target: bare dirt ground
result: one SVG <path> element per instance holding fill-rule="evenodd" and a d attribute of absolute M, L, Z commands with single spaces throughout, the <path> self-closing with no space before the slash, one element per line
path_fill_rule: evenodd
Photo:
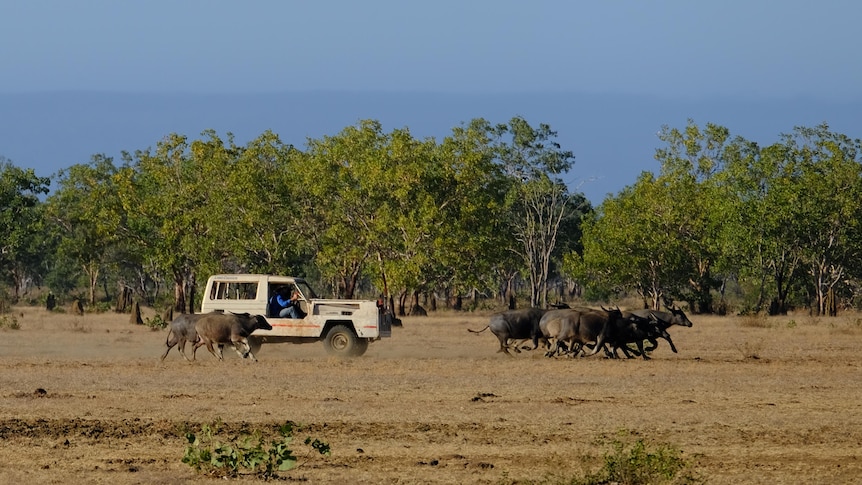
<path fill-rule="evenodd" d="M 227 348 L 223 364 L 201 348 L 196 363 L 188 363 L 174 350 L 160 363 L 167 332 L 129 324 L 128 316 L 110 313 L 75 316 L 16 306 L 13 314 L 22 328 L 0 330 L 0 483 L 203 483 L 217 480 L 199 475 L 180 460 L 187 444 L 183 431 L 221 419 L 230 431 L 272 429 L 289 420 L 302 425 L 294 442 L 302 466 L 281 475 L 284 480 L 315 483 L 556 483 L 598 468 L 618 432 L 679 448 L 706 483 L 861 483 L 862 468 L 862 364 L 862 319 L 857 314 L 817 319 L 802 314 L 752 322 L 739 317 L 692 317 L 693 328 L 670 328 L 680 353 L 676 354 L 663 341 L 650 360 L 611 360 L 596 356 L 580 359 L 547 359 L 538 351 L 509 357 L 498 353 L 494 335 L 467 333 L 487 325 L 488 314 L 449 314 L 405 319 L 391 339 L 373 343 L 364 357 L 345 361 L 328 358 L 321 344 L 269 344 L 262 347 L 257 364 L 243 360 Z M 331 456 L 311 455 L 302 443 L 307 435 L 330 443 Z"/>

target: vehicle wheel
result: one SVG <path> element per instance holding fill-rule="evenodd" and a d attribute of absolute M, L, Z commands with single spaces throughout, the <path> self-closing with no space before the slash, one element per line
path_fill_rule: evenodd
<path fill-rule="evenodd" d="M 361 356 L 366 352 L 369 345 L 369 340 L 364 338 L 357 338 L 357 344 L 351 356 L 357 357 Z"/>
<path fill-rule="evenodd" d="M 324 340 L 324 345 L 328 354 L 343 357 L 355 357 L 363 354 L 367 348 L 367 340 L 358 338 L 351 328 L 343 325 L 337 325 L 330 329 Z"/>

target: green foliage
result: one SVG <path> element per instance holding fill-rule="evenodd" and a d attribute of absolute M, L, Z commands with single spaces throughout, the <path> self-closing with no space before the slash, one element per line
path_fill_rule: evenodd
<path fill-rule="evenodd" d="M 144 319 L 144 324 L 154 330 L 159 330 L 167 328 L 170 323 L 162 318 L 160 315 L 156 315 L 150 319 L 149 317 Z"/>
<path fill-rule="evenodd" d="M 627 485 L 697 484 L 704 483 L 704 480 L 697 476 L 690 463 L 682 457 L 682 451 L 668 444 L 650 443 L 642 439 L 632 440 L 626 430 L 620 430 L 618 438 L 607 444 L 613 449 L 602 457 L 603 464 L 598 471 L 572 476 L 548 476 L 538 480 L 512 480 L 505 471 L 499 484 L 504 485 L 526 484 L 535 485 L 604 485 L 608 484 Z M 584 457 L 584 466 L 587 466 L 588 457 Z"/>
<path fill-rule="evenodd" d="M 664 444 L 649 444 L 640 439 L 630 443 L 620 440 L 616 440 L 612 443 L 613 451 L 604 456 L 604 466 L 584 483 L 596 484 L 613 483 L 624 485 L 644 485 L 682 483 L 693 483 L 697 481 L 690 473 L 688 469 L 689 465 L 681 456 L 681 451 L 672 446 Z"/>
<path fill-rule="evenodd" d="M 635 292 L 656 307 L 668 299 L 688 301 L 693 312 L 708 312 L 718 291 L 721 303 L 752 313 L 782 313 L 795 306 L 813 305 L 819 315 L 833 302 L 862 304 L 862 143 L 821 126 L 795 129 L 767 147 L 730 135 L 729 129 L 711 124 L 662 129 L 659 136 L 664 145 L 654 153 L 662 168 L 658 174 L 644 172 L 633 185 L 606 199 L 596 211 L 559 176 L 571 169 L 575 156 L 555 142 L 556 133 L 543 123 L 535 127 L 519 116 L 499 125 L 478 118 L 454 128 L 442 141 L 415 138 L 406 127 L 386 132 L 378 121 L 363 120 L 337 134 L 308 141 L 302 152 L 268 131 L 244 146 L 236 146 L 229 132 L 225 140 L 209 129 L 196 141 L 175 133 L 164 137 L 153 148 L 124 154 L 121 167 L 102 154 L 58 173 L 56 190 L 41 203 L 51 181 L 0 159 L 0 227 L 8 229 L 0 235 L 0 283 L 9 285 L 17 302 L 20 286 L 43 285 L 64 299 L 79 289 L 93 308 L 97 289 L 133 285 L 151 304 L 160 297 L 175 298 L 188 310 L 197 306 L 188 300 L 208 275 L 218 272 L 257 272 L 311 276 L 335 296 L 388 293 L 462 295 L 474 287 L 487 294 L 529 287 L 531 304 L 543 303 L 548 281 L 562 273 L 576 281 L 590 299 Z M 725 299 L 728 280 L 740 289 L 733 299 Z"/>
<path fill-rule="evenodd" d="M 501 215 L 506 222 L 505 233 L 512 235 L 511 241 L 505 242 L 502 246 L 516 255 L 518 268 L 527 274 L 530 287 L 530 306 L 547 307 L 548 282 L 554 265 L 561 259 L 562 249 L 573 250 L 580 248 L 580 225 L 585 213 L 591 211 L 590 205 L 581 194 L 569 192 L 569 187 L 557 176 L 568 171 L 574 161 L 574 153 L 564 150 L 555 140 L 557 134 L 545 123 L 534 129 L 524 118 L 514 117 L 505 125 L 497 125 L 492 131 L 495 138 L 492 147 L 502 171 L 508 177 L 505 212 Z"/>
<path fill-rule="evenodd" d="M 20 296 L 20 291 L 28 278 L 41 275 L 44 271 L 44 255 L 49 252 L 48 241 L 44 234 L 45 228 L 42 205 L 38 197 L 48 192 L 50 179 L 36 176 L 33 169 L 20 169 L 4 158 L 0 156 L 0 229 L 0 283 L 10 283 L 13 289 L 15 300 Z"/>
<path fill-rule="evenodd" d="M 287 471 L 297 466 L 297 459 L 290 447 L 293 435 L 293 423 L 287 422 L 279 428 L 280 438 L 267 441 L 259 430 L 224 441 L 217 439 L 222 422 L 218 421 L 211 425 L 203 425 L 200 434 L 186 433 L 188 443 L 182 461 L 203 474 L 218 477 L 236 477 L 240 475 L 253 475 L 263 478 L 274 478 L 278 472 Z M 330 446 L 325 442 L 307 437 L 304 443 L 321 455 L 331 455 Z"/>
<path fill-rule="evenodd" d="M 112 303 L 107 301 L 97 301 L 96 303 L 89 306 L 88 311 L 95 313 L 104 313 L 112 311 Z"/>
<path fill-rule="evenodd" d="M 20 325 L 15 316 L 11 315 L 0 315 L 0 329 L 17 330 L 21 328 Z"/>
<path fill-rule="evenodd" d="M 58 189 L 45 201 L 46 215 L 54 231 L 59 231 L 56 256 L 73 262 L 74 271 L 83 272 L 87 279 L 88 296 L 87 301 L 92 307 L 96 302 L 95 292 L 100 275 L 110 266 L 117 263 L 110 258 L 110 249 L 121 242 L 123 214 L 115 181 L 118 170 L 109 156 L 95 155 L 88 164 L 78 164 L 61 171 L 58 176 Z"/>

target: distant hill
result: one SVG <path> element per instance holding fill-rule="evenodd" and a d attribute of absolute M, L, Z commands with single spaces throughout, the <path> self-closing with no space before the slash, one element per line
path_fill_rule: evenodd
<path fill-rule="evenodd" d="M 554 93 L 472 94 L 341 92 L 302 92 L 294 93 L 207 95 L 185 94 L 135 94 L 96 92 L 60 92 L 54 93 L 0 94 L 0 154 L 20 167 L 35 169 L 38 175 L 47 176 L 74 164 L 88 162 L 93 154 L 104 153 L 119 162 L 119 153 L 152 147 L 168 133 L 182 133 L 194 139 L 204 130 L 213 129 L 222 136 L 231 131 L 242 145 L 269 129 L 278 134 L 283 141 L 304 148 L 306 139 L 333 135 L 363 119 L 379 119 L 386 131 L 407 127 L 416 138 L 447 136 L 453 127 L 478 117 L 500 124 L 519 114 L 534 126 L 547 122 L 558 134 L 558 142 L 576 155 L 575 167 L 566 178 L 572 188 L 583 192 L 595 204 L 633 182 L 643 170 L 658 171 L 653 152 L 661 145 L 655 134 L 664 125 L 683 127 L 689 118 L 702 125 L 711 122 L 728 127 L 732 133 L 765 144 L 777 141 L 780 134 L 791 131 L 795 126 L 813 126 L 827 121 L 832 130 L 862 139 L 862 102 L 835 103 L 806 99 L 667 99 L 630 95 Z"/>

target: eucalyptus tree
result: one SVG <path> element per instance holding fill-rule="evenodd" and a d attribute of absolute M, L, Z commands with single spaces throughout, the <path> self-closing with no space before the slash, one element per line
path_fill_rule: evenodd
<path fill-rule="evenodd" d="M 675 241 L 681 257 L 680 263 L 686 267 L 685 274 L 680 274 L 680 280 L 669 287 L 675 290 L 671 296 L 689 301 L 694 312 L 701 313 L 712 313 L 712 292 L 719 284 L 714 274 L 716 266 L 727 269 L 721 260 L 724 254 L 723 228 L 732 214 L 729 209 L 729 201 L 722 195 L 721 178 L 717 175 L 724 169 L 726 150 L 739 140 L 731 140 L 728 128 L 709 123 L 702 128 L 689 119 L 687 126 L 681 130 L 664 126 L 658 137 L 667 145 L 655 151 L 655 157 L 661 164 L 661 173 L 656 181 L 663 186 L 670 205 L 667 210 L 669 230 L 664 236 Z"/>
<path fill-rule="evenodd" d="M 434 189 L 440 208 L 437 253 L 434 259 L 437 263 L 436 284 L 449 292 L 460 294 L 459 289 L 486 288 L 496 289 L 497 282 L 494 274 L 500 271 L 506 284 L 500 292 L 502 296 L 511 290 L 511 268 L 518 267 L 518 259 L 512 249 L 511 228 L 506 198 L 511 186 L 511 178 L 507 177 L 497 159 L 492 145 L 493 128 L 485 119 L 476 119 L 453 128 L 451 134 L 443 139 L 438 148 L 441 174 Z"/>
<path fill-rule="evenodd" d="M 352 297 L 360 278 L 367 275 L 387 294 L 391 288 L 400 288 L 402 304 L 408 290 L 412 291 L 415 306 L 417 292 L 425 289 L 437 266 L 435 257 L 440 255 L 441 234 L 445 229 L 440 211 L 447 206 L 452 194 L 445 193 L 444 170 L 434 139 L 416 140 L 406 128 L 385 133 L 378 121 L 364 120 L 334 136 L 308 141 L 304 166 L 298 175 L 306 192 L 303 204 L 308 222 L 304 228 L 315 249 L 315 262 L 321 272 L 332 277 L 339 296 Z"/>
<path fill-rule="evenodd" d="M 683 130 L 664 127 L 658 136 L 667 146 L 656 150 L 655 158 L 662 164 L 659 176 L 644 171 L 633 186 L 625 188 L 617 197 L 606 199 L 584 228 L 584 251 L 582 256 L 570 254 L 567 260 L 567 269 L 607 291 L 619 291 L 635 287 L 650 307 L 657 309 L 664 302 L 676 299 L 687 299 L 695 312 L 712 312 L 712 291 L 718 285 L 712 273 L 716 265 L 725 270 L 723 227 L 732 222 L 717 174 L 723 169 L 726 151 L 737 142 L 729 143 L 729 130 L 709 123 L 702 129 L 690 121 Z"/>
<path fill-rule="evenodd" d="M 120 230 L 124 221 L 124 212 L 121 206 L 117 183 L 118 168 L 113 164 L 113 158 L 101 155 L 94 155 L 89 164 L 76 164 L 58 173 L 58 188 L 47 200 L 47 219 L 61 231 L 57 249 L 57 257 L 73 261 L 87 279 L 88 299 L 91 305 L 95 303 L 96 288 L 100 277 L 108 267 L 118 265 L 112 253 L 120 240 Z"/>
<path fill-rule="evenodd" d="M 526 264 L 531 290 L 531 305 L 537 307 L 548 307 L 548 281 L 551 275 L 552 262 L 558 255 L 558 237 L 562 235 L 561 229 L 568 227 L 577 227 L 577 223 L 571 224 L 572 220 L 579 220 L 589 207 L 584 198 L 578 194 L 570 194 L 567 186 L 558 179 L 553 179 L 543 174 L 522 183 L 517 190 L 510 194 L 517 197 L 510 203 L 516 216 L 512 222 L 514 238 L 518 245 L 516 251 Z"/>
<path fill-rule="evenodd" d="M 209 139 L 192 142 L 191 155 L 195 166 L 200 167 L 200 188 L 206 199 L 205 212 L 200 215 L 208 222 L 208 230 L 212 236 L 210 247 L 201 249 L 200 269 L 210 273 L 236 269 L 248 272 L 296 274 L 302 255 L 308 253 L 309 247 L 302 235 L 304 225 L 299 202 L 305 189 L 296 176 L 297 172 L 304 169 L 302 154 L 291 145 L 283 143 L 277 135 L 268 130 L 242 147 L 232 145 L 226 148 L 214 134 L 205 131 Z"/>
<path fill-rule="evenodd" d="M 770 313 L 786 313 L 790 304 L 791 293 L 794 288 L 808 287 L 812 296 L 810 302 L 819 314 L 828 313 L 828 298 L 831 290 L 851 277 L 858 260 L 862 233 L 859 222 L 862 211 L 860 204 L 862 173 L 860 169 L 860 142 L 830 131 L 825 124 L 812 128 L 797 127 L 792 133 L 782 135 L 781 141 L 762 148 L 750 147 L 728 164 L 725 176 L 730 198 L 739 207 L 735 210 L 740 222 L 733 247 L 741 268 L 748 268 L 747 274 L 759 282 L 758 297 L 755 309 L 760 309 L 770 297 Z"/>
<path fill-rule="evenodd" d="M 724 239 L 727 244 L 727 254 L 742 282 L 751 281 L 756 292 L 752 309 L 759 311 L 768 305 L 770 313 L 787 313 L 789 292 L 799 277 L 803 261 L 803 232 L 801 206 L 794 202 L 804 188 L 799 184 L 797 169 L 791 159 L 788 146 L 780 142 L 762 148 L 753 143 L 739 144 L 740 149 L 726 158 L 728 162 L 721 176 L 724 180 L 725 200 L 731 204 L 732 224 L 725 225 Z"/>
<path fill-rule="evenodd" d="M 14 299 L 18 299 L 27 279 L 35 276 L 40 270 L 40 261 L 48 257 L 48 249 L 41 244 L 45 241 L 41 196 L 47 193 L 50 183 L 50 178 L 36 176 L 32 169 L 21 169 L 4 158 L 0 158 L 0 227 L 4 227 L 0 234 L 0 278 L 12 284 Z"/>
<path fill-rule="evenodd" d="M 232 143 L 227 147 L 210 131 L 206 142 L 194 142 L 194 151 L 190 150 L 188 139 L 184 135 L 170 134 L 158 142 L 154 151 L 150 149 L 136 151 L 133 157 L 126 153 L 126 167 L 121 172 L 121 199 L 127 218 L 125 236 L 129 244 L 133 244 L 145 261 L 149 261 L 153 270 L 169 275 L 174 287 L 174 308 L 178 311 L 193 311 L 197 272 L 205 258 L 214 258 L 223 253 L 216 243 L 212 228 L 213 224 L 231 224 L 230 220 L 222 219 L 228 214 L 211 210 L 212 196 L 220 197 L 226 194 L 214 194 L 213 186 L 219 186 L 225 175 L 224 168 L 235 155 L 236 148 Z M 216 264 L 209 261 L 210 267 Z"/>
<path fill-rule="evenodd" d="M 387 173 L 376 182 L 379 190 L 386 194 L 378 214 L 381 231 L 376 249 L 377 258 L 381 276 L 385 276 L 388 287 L 400 289 L 399 310 L 403 314 L 405 305 L 411 313 L 417 310 L 419 294 L 428 291 L 430 285 L 436 282 L 440 274 L 449 272 L 443 256 L 451 249 L 449 231 L 453 221 L 447 219 L 446 209 L 453 205 L 460 205 L 461 200 L 453 200 L 458 196 L 449 192 L 451 185 L 445 168 L 448 161 L 440 157 L 434 139 L 416 140 L 405 128 L 389 133 L 386 153 L 382 155 Z"/>
<path fill-rule="evenodd" d="M 643 172 L 634 185 L 623 189 L 616 197 L 607 198 L 583 223 L 583 254 L 569 253 L 565 261 L 565 268 L 568 273 L 585 282 L 593 292 L 602 293 L 621 292 L 633 288 L 641 295 L 651 308 L 657 308 L 677 290 L 680 281 L 684 281 L 688 273 L 683 256 L 685 249 L 680 239 L 673 236 L 676 228 L 673 211 L 674 200 L 670 191 L 649 172 Z"/>
<path fill-rule="evenodd" d="M 351 298 L 372 257 L 378 257 L 380 250 L 380 237 L 386 232 L 395 229 L 384 225 L 380 215 L 388 195 L 379 186 L 390 173 L 387 166 L 390 161 L 385 156 L 388 139 L 379 122 L 365 119 L 356 126 L 347 127 L 337 135 L 307 140 L 303 167 L 295 172 L 295 183 L 304 189 L 296 193 L 304 224 L 303 233 L 313 248 L 314 263 L 324 277 L 332 280 L 336 296 Z"/>
<path fill-rule="evenodd" d="M 520 259 L 527 272 L 531 290 L 530 306 L 547 307 L 547 288 L 552 258 L 556 256 L 558 231 L 569 218 L 578 218 L 583 207 L 583 197 L 569 191 L 557 175 L 567 172 L 575 161 L 572 151 L 564 150 L 556 140 L 557 133 L 546 124 L 533 128 L 523 117 L 514 117 L 506 124 L 499 124 L 491 129 L 492 145 L 504 174 L 509 177 L 511 183 L 507 196 L 509 212 L 506 216 L 513 239 L 508 246 Z"/>
<path fill-rule="evenodd" d="M 854 267 L 862 252 L 862 143 L 844 135 L 831 132 L 826 124 L 812 128 L 798 127 L 793 133 L 784 137 L 792 163 L 798 167 L 799 191 L 793 203 L 798 205 L 801 217 L 798 222 L 805 229 L 800 231 L 803 257 L 814 293 L 817 314 L 834 314 L 835 308 L 829 305 L 830 296 L 836 286 L 847 278 L 848 267 Z"/>

